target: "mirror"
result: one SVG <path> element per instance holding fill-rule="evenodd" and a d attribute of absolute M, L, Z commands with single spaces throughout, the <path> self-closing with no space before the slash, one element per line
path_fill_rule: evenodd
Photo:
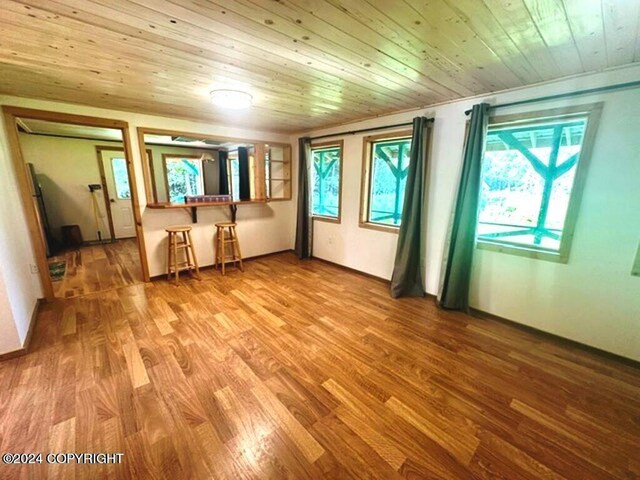
<path fill-rule="evenodd" d="M 196 135 L 143 133 L 145 148 L 148 152 L 148 170 L 153 204 L 174 204 L 198 202 L 217 202 L 244 201 L 264 199 L 264 168 L 256 168 L 256 145 L 240 141 L 218 140 L 203 137 Z M 260 176 L 256 176 L 256 172 L 262 172 Z"/>

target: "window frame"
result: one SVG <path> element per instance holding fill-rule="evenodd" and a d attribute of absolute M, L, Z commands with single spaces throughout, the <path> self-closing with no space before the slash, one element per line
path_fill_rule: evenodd
<path fill-rule="evenodd" d="M 112 176 L 114 181 L 115 195 L 118 200 L 131 200 L 131 187 L 129 179 L 126 161 L 126 158 L 122 157 L 111 157 L 110 161 L 111 171 Z M 129 197 L 121 197 L 118 188 L 118 184 L 116 172 L 114 164 L 116 160 L 124 162 L 126 176 L 128 189 L 129 193 Z"/>
<path fill-rule="evenodd" d="M 372 170 L 372 163 L 373 144 L 381 141 L 406 139 L 408 138 L 412 140 L 413 132 L 412 128 L 403 130 L 367 136 L 363 138 L 363 155 L 361 175 L 360 209 L 359 218 L 359 227 L 380 231 L 394 233 L 398 233 L 400 226 L 388 225 L 369 221 L 369 205 L 371 200 Z M 428 127 L 427 136 L 430 132 L 432 127 Z"/>
<path fill-rule="evenodd" d="M 603 107 L 603 102 L 587 104 L 495 116 L 490 116 L 488 127 L 506 124 L 510 125 L 525 126 L 547 120 L 587 117 L 587 123 L 568 206 L 561 238 L 560 248 L 556 251 L 542 247 L 537 247 L 506 241 L 493 241 L 478 237 L 477 228 L 480 222 L 478 218 L 475 237 L 476 248 L 491 251 L 566 264 L 568 262 L 583 193 L 586 176 Z"/>
<path fill-rule="evenodd" d="M 200 160 L 202 159 L 202 155 L 185 154 L 175 153 L 162 153 L 162 162 L 165 187 L 168 202 L 171 203 L 171 198 L 169 186 L 168 177 L 167 161 L 174 159 L 181 159 Z M 203 195 L 205 182 L 204 173 L 204 167 L 201 160 L 202 177 L 202 183 Z"/>
<path fill-rule="evenodd" d="M 313 184 L 311 181 L 310 196 L 310 205 L 311 219 L 336 224 L 341 224 L 342 203 L 343 175 L 344 153 L 344 140 L 340 138 L 340 140 L 312 143 L 310 148 L 311 154 L 310 163 L 312 166 L 313 160 L 313 150 L 318 149 L 323 149 L 333 147 L 337 147 L 340 153 L 339 158 L 338 185 L 338 213 L 337 217 L 313 214 Z"/>

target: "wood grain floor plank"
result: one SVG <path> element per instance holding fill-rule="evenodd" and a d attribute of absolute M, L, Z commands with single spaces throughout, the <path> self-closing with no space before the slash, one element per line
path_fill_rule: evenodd
<path fill-rule="evenodd" d="M 245 273 L 233 270 L 224 276 L 213 270 L 202 270 L 201 280 L 186 279 L 177 286 L 164 280 L 127 286 L 133 275 L 90 271 L 93 265 L 105 269 L 128 257 L 101 245 L 70 254 L 66 290 L 71 296 L 41 306 L 29 354 L 0 362 L 0 451 L 8 452 L 52 450 L 124 452 L 122 465 L 14 465 L 0 468 L 0 478 L 149 479 L 385 479 L 413 478 L 469 480 L 475 478 L 528 479 L 639 479 L 637 453 L 640 446 L 640 369 L 503 323 L 439 310 L 432 300 L 421 298 L 391 299 L 387 284 L 316 260 L 301 262 L 292 254 L 281 254 L 246 262 Z"/>

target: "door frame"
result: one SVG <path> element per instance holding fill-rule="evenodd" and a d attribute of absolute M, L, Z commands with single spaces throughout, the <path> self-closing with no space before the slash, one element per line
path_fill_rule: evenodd
<path fill-rule="evenodd" d="M 17 119 L 22 118 L 51 121 L 55 122 L 116 129 L 121 131 L 122 135 L 123 148 L 127 166 L 131 191 L 133 212 L 143 281 L 147 283 L 150 279 L 142 223 L 142 212 L 139 199 L 129 132 L 129 124 L 125 121 L 96 117 L 63 113 L 52 111 L 33 109 L 11 106 L 2 106 L 2 110 L 9 144 L 9 148 L 26 219 L 39 272 L 40 281 L 44 296 L 48 302 L 55 298 L 46 255 L 46 248 L 43 235 L 29 186 L 25 161 L 20 144 L 17 125 Z"/>
<path fill-rule="evenodd" d="M 114 224 L 110 202 L 110 198 L 108 186 L 106 179 L 106 172 L 105 172 L 102 154 L 103 151 L 119 151 L 124 152 L 124 148 L 120 147 L 96 145 L 95 147 L 96 151 L 98 166 L 101 179 L 106 211 L 108 219 L 108 224 L 112 241 L 116 240 Z M 152 154 L 151 149 L 146 149 L 147 155 L 151 156 Z M 131 178 L 128 174 L 130 186 L 131 186 Z"/>

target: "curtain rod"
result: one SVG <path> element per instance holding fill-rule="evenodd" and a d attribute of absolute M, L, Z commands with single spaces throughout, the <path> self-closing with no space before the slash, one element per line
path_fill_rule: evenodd
<path fill-rule="evenodd" d="M 350 131 L 345 131 L 336 133 L 310 137 L 310 140 L 315 140 L 332 137 L 339 136 L 348 135 L 352 135 L 374 131 L 387 129 L 408 126 L 412 126 L 414 122 L 407 122 L 405 123 L 397 124 L 375 127 L 368 128 Z M 427 121 L 431 123 L 435 120 L 433 118 L 429 118 Z"/>
<path fill-rule="evenodd" d="M 567 98 L 589 94 L 602 92 L 621 89 L 639 87 L 640 85 L 640 81 L 634 81 L 625 83 L 611 85 L 607 86 L 588 89 L 541 97 L 502 104 L 492 105 L 489 106 L 490 109 L 502 108 L 551 100 L 563 98 Z M 465 111 L 465 115 L 469 115 L 472 110 L 470 109 Z"/>

